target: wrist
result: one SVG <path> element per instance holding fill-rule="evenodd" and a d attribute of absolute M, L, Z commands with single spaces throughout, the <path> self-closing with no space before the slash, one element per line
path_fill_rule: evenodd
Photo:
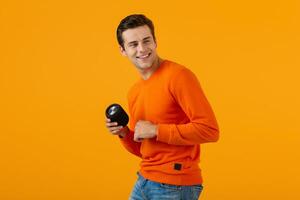
<path fill-rule="evenodd" d="M 156 136 L 158 135 L 158 125 L 154 125 L 153 131 L 153 135 Z"/>
<path fill-rule="evenodd" d="M 119 136 L 120 138 L 124 138 L 129 132 L 129 129 L 127 125 L 126 128 L 125 126 L 121 132 L 120 132 Z"/>

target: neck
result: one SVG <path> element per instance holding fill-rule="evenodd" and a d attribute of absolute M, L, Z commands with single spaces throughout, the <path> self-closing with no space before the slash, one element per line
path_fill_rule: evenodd
<path fill-rule="evenodd" d="M 154 61 L 152 66 L 145 70 L 141 71 L 140 72 L 141 75 L 144 80 L 145 80 L 149 79 L 151 75 L 155 72 L 160 65 L 162 61 L 162 59 L 158 57 L 156 57 L 158 58 Z"/>

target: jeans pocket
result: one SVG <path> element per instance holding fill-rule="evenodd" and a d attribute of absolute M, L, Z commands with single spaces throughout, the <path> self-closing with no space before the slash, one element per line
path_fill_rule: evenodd
<path fill-rule="evenodd" d="M 198 199 L 203 189 L 203 187 L 200 183 L 199 185 L 193 185 L 191 189 L 193 194 L 193 198 L 196 199 Z"/>

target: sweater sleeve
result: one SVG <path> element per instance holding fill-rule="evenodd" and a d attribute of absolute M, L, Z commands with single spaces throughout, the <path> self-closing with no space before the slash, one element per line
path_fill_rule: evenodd
<path fill-rule="evenodd" d="M 127 96 L 128 101 L 129 115 L 129 123 L 128 125 L 129 133 L 126 134 L 124 138 L 120 137 L 120 140 L 122 144 L 126 149 L 126 150 L 135 155 L 139 157 L 143 157 L 142 156 L 140 152 L 141 142 L 135 142 L 134 139 L 134 124 L 135 124 L 132 117 L 133 116 L 132 113 L 131 109 L 132 105 L 131 104 L 129 92 Z"/>
<path fill-rule="evenodd" d="M 125 137 L 121 138 L 120 136 L 120 140 L 122 144 L 127 150 L 128 151 L 133 154 L 139 157 L 141 157 L 140 149 L 141 143 L 139 142 L 135 142 L 134 139 L 134 133 L 133 131 L 129 129 L 129 133 L 127 133 Z"/>
<path fill-rule="evenodd" d="M 216 142 L 219 138 L 219 129 L 213 112 L 211 107 L 202 90 L 199 82 L 196 77 L 191 71 L 186 68 L 184 68 L 171 78 L 170 85 L 170 91 L 173 96 L 175 100 L 184 112 L 189 119 L 189 122 L 185 124 L 158 124 L 157 140 L 166 143 L 174 145 L 192 145 L 210 142 Z"/>

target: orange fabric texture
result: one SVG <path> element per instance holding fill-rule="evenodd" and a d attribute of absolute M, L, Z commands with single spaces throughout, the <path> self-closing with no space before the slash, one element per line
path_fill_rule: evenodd
<path fill-rule="evenodd" d="M 204 143 L 217 141 L 219 137 L 219 129 L 213 112 L 204 94 L 196 77 L 190 70 L 179 64 L 168 60 L 164 60 L 154 73 L 146 80 L 140 79 L 130 90 L 128 94 L 129 112 L 130 118 L 129 125 L 130 133 L 120 140 L 128 151 L 142 158 L 140 173 L 147 179 L 157 182 L 178 185 L 188 185 L 201 184 L 202 180 L 201 171 L 198 165 L 200 158 L 200 144 Z M 158 125 L 157 137 L 149 139 L 145 139 L 141 142 L 136 142 L 133 140 L 135 123 L 139 120 L 146 120 Z"/>

